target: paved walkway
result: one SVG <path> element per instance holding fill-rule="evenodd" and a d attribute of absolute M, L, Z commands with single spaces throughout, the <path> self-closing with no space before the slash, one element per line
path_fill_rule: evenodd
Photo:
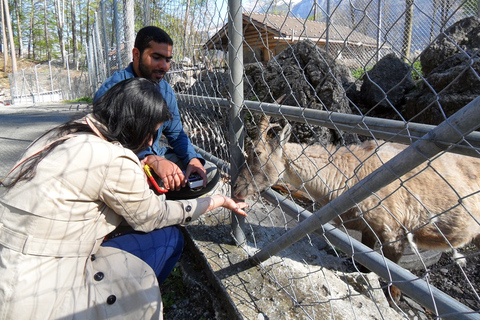
<path fill-rule="evenodd" d="M 87 104 L 73 104 L 57 103 L 59 104 L 39 105 L 35 106 L 29 105 L 10 105 L 8 106 L 0 105 L 0 179 L 4 177 L 10 170 L 31 142 L 47 130 L 72 119 L 77 118 L 86 113 L 89 108 Z"/>

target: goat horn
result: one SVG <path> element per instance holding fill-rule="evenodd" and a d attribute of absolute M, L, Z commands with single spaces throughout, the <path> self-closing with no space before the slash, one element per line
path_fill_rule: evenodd
<path fill-rule="evenodd" d="M 283 101 L 286 96 L 286 94 L 284 94 L 281 96 L 277 99 L 276 98 L 276 103 L 279 104 Z"/>
<path fill-rule="evenodd" d="M 258 127 L 260 134 L 263 138 L 266 138 L 268 131 L 272 128 L 280 126 L 278 125 L 273 125 L 273 127 L 270 123 L 270 116 L 268 116 L 262 113 L 261 118 L 260 118 Z M 281 95 L 276 101 L 277 105 L 278 104 L 282 102 L 286 96 L 286 94 Z"/>
<path fill-rule="evenodd" d="M 260 134 L 262 137 L 266 137 L 267 132 L 268 130 L 270 118 L 271 117 L 264 114 L 262 114 L 260 119 L 259 122 L 258 127 Z"/>

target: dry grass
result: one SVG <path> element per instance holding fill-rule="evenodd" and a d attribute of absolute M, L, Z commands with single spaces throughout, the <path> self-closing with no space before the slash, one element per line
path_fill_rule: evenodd
<path fill-rule="evenodd" d="M 6 90 L 10 88 L 9 80 L 8 75 L 12 73 L 12 61 L 10 55 L 8 58 L 6 69 L 5 66 L 4 56 L 2 52 L 0 52 L 0 88 L 2 88 Z M 27 68 L 32 67 L 41 62 L 35 61 L 30 59 L 20 58 L 17 57 L 17 70 L 21 70 Z"/>

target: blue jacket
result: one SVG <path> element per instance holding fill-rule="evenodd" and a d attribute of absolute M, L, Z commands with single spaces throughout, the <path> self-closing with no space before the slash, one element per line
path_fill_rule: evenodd
<path fill-rule="evenodd" d="M 186 168 L 191 159 L 198 158 L 205 165 L 205 161 L 201 155 L 195 152 L 193 145 L 183 129 L 174 91 L 163 78 L 158 84 L 159 90 L 166 102 L 172 116 L 172 120 L 164 122 L 159 129 L 155 138 L 152 146 L 136 155 L 141 159 L 149 155 L 156 154 L 154 155 L 164 156 L 168 147 L 160 147 L 159 140 L 163 133 L 167 139 L 169 144 L 177 156 L 183 163 Z M 97 91 L 94 97 L 94 101 L 103 95 L 106 91 L 117 83 L 136 76 L 134 72 L 132 63 L 125 69 L 117 72 L 107 79 Z"/>

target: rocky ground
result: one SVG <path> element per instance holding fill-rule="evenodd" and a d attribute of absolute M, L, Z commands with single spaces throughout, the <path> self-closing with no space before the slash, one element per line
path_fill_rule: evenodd
<path fill-rule="evenodd" d="M 160 288 L 164 305 L 164 320 L 201 320 L 228 319 L 225 304 L 220 298 L 220 294 L 217 289 L 208 278 L 203 266 L 203 262 L 198 260 L 191 245 L 186 245 L 181 258 L 174 270 L 165 281 Z"/>
<path fill-rule="evenodd" d="M 442 291 L 446 293 L 468 307 L 480 313 L 480 274 L 477 267 L 480 266 L 480 253 L 475 246 L 471 245 L 463 249 L 459 250 L 466 258 L 466 266 L 462 268 L 453 261 L 450 254 L 444 253 L 438 262 L 430 267 L 428 280 L 431 284 Z M 416 274 L 423 277 L 425 271 L 416 273 Z"/>
<path fill-rule="evenodd" d="M 168 320 L 193 319 L 201 320 L 218 319 L 229 319 L 225 302 L 221 300 L 219 291 L 208 278 L 203 266 L 203 262 L 197 260 L 191 246 L 186 246 L 184 253 L 173 273 L 161 287 L 165 307 L 164 312 L 164 319 Z M 460 251 L 466 256 L 467 262 L 466 267 L 462 268 L 452 261 L 449 253 L 444 253 L 438 262 L 430 267 L 428 279 L 433 286 L 448 294 L 475 311 L 480 312 L 480 299 L 477 295 L 480 291 L 480 275 L 476 267 L 480 264 L 480 253 L 473 245 Z M 400 312 L 410 319 L 421 319 L 425 320 L 436 319 L 433 313 L 426 310 L 408 297 L 403 296 L 399 304 Z M 424 277 L 426 271 L 413 271 L 417 276 Z"/>

